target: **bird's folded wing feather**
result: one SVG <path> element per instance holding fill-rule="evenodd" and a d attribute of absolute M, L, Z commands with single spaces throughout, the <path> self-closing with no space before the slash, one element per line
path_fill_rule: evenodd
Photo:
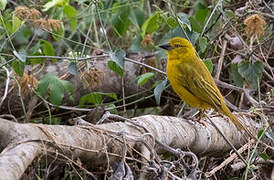
<path fill-rule="evenodd" d="M 208 81 L 204 79 L 203 74 L 199 73 L 196 71 L 192 69 L 190 69 L 185 66 L 185 68 L 181 71 L 184 71 L 184 76 L 181 77 L 183 82 L 185 82 L 183 85 L 192 95 L 204 102 L 211 105 L 217 109 L 219 109 L 221 105 L 221 98 L 223 97 L 219 97 L 219 95 L 218 91 L 214 88 L 214 84 L 213 84 Z"/>

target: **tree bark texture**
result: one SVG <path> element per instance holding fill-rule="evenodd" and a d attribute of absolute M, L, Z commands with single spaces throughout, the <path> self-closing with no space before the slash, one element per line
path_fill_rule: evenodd
<path fill-rule="evenodd" d="M 198 155 L 222 156 L 231 150 L 230 146 L 225 142 L 223 138 L 209 122 L 205 121 L 205 125 L 195 122 L 174 117 L 164 116 L 146 115 L 131 119 L 131 121 L 107 123 L 99 125 L 82 126 L 42 125 L 44 124 L 21 124 L 5 120 L 0 118 L 0 147 L 1 151 L 0 158 L 0 174 L 7 179 L 19 179 L 27 168 L 37 156 L 47 152 L 52 153 L 57 152 L 73 159 L 79 158 L 87 167 L 92 167 L 116 161 L 122 158 L 124 146 L 125 143 L 129 152 L 135 149 L 144 155 L 148 161 L 152 152 L 159 153 L 165 152 L 165 148 L 158 144 L 154 146 L 155 142 L 153 139 L 157 139 L 160 142 L 173 148 L 188 149 Z M 238 131 L 232 123 L 221 117 L 213 117 L 212 119 L 232 144 L 237 148 L 241 146 L 245 141 L 242 133 Z M 247 125 L 250 120 L 242 115 L 238 117 Z M 132 122 L 139 124 L 141 126 L 135 126 Z M 152 148 L 148 151 L 148 147 Z M 143 146 L 147 144 L 150 146 Z M 142 128 L 145 127 L 146 131 Z"/>

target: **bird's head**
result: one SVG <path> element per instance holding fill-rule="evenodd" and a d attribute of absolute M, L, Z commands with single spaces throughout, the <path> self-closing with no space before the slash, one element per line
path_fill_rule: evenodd
<path fill-rule="evenodd" d="M 169 43 L 166 43 L 159 46 L 160 47 L 168 51 L 168 55 L 175 56 L 184 56 L 191 55 L 195 54 L 195 50 L 192 44 L 187 39 L 180 37 L 175 37 L 170 40 Z"/>

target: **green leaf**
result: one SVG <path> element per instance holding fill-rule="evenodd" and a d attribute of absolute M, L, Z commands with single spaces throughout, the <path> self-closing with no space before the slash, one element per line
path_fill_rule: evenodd
<path fill-rule="evenodd" d="M 154 73 L 146 73 L 144 74 L 143 74 L 137 77 L 138 81 L 138 85 L 143 86 L 148 80 L 154 76 Z"/>
<path fill-rule="evenodd" d="M 76 62 L 71 62 L 68 67 L 69 72 L 74 75 L 76 75 L 78 71 L 77 70 L 77 66 Z"/>
<path fill-rule="evenodd" d="M 128 28 L 131 23 L 131 22 L 128 17 L 129 17 L 129 8 L 125 8 L 124 6 L 123 10 L 121 7 L 119 13 L 115 13 L 117 14 L 113 15 L 112 20 L 112 24 L 114 31 L 118 34 L 116 35 L 123 36 L 128 29 Z"/>
<path fill-rule="evenodd" d="M 59 41 L 63 39 L 64 35 L 65 32 L 63 23 L 61 23 L 60 27 L 57 29 L 53 29 L 52 34 L 53 38 L 57 41 Z"/>
<path fill-rule="evenodd" d="M 90 93 L 85 95 L 80 98 L 80 102 L 79 103 L 80 105 L 84 105 L 86 102 L 96 105 L 98 105 L 102 103 L 102 95 L 96 92 L 94 93 Z"/>
<path fill-rule="evenodd" d="M 262 136 L 264 131 L 262 130 L 260 130 L 257 135 L 258 139 L 262 137 L 260 136 Z"/>
<path fill-rule="evenodd" d="M 0 9 L 2 12 L 5 8 L 7 3 L 7 0 L 0 0 Z"/>
<path fill-rule="evenodd" d="M 101 94 L 112 98 L 113 99 L 118 100 L 117 95 L 114 93 L 106 93 L 98 92 Z"/>
<path fill-rule="evenodd" d="M 208 38 L 202 37 L 199 38 L 199 43 L 198 44 L 201 52 L 204 53 L 207 48 L 208 44 L 207 39 Z"/>
<path fill-rule="evenodd" d="M 43 51 L 44 55 L 49 56 L 54 56 L 55 55 L 55 51 L 51 43 L 45 40 L 40 40 L 41 44 L 43 44 Z"/>
<path fill-rule="evenodd" d="M 124 50 L 120 49 L 116 51 L 115 52 L 110 54 L 111 59 L 118 64 L 120 68 L 124 69 L 124 64 L 126 53 Z"/>
<path fill-rule="evenodd" d="M 118 112 L 116 108 L 115 104 L 114 104 L 110 103 L 112 104 L 107 104 L 106 107 L 106 109 L 110 109 L 108 111 L 112 114 L 118 114 Z"/>
<path fill-rule="evenodd" d="M 54 79 L 51 83 L 50 81 L 49 88 L 50 94 L 49 99 L 51 103 L 56 105 L 60 105 L 64 97 L 64 92 L 65 90 L 63 85 L 59 79 Z"/>
<path fill-rule="evenodd" d="M 41 64 L 45 62 L 46 59 L 44 58 L 30 58 L 32 59 L 27 59 L 27 62 L 30 62 L 31 65 Z M 43 54 L 39 52 L 37 52 L 30 55 L 34 56 L 43 56 Z"/>
<path fill-rule="evenodd" d="M 70 100 L 74 101 L 72 100 L 75 100 L 73 98 L 74 88 L 71 82 L 64 80 L 60 80 L 60 81 L 65 89 L 67 93 L 69 96 Z"/>
<path fill-rule="evenodd" d="M 45 75 L 39 80 L 39 81 L 37 89 L 37 93 L 43 97 L 45 97 L 46 94 L 48 90 L 48 87 L 50 82 L 49 78 L 51 77 L 47 77 L 50 75 L 49 74 Z"/>
<path fill-rule="evenodd" d="M 256 165 L 252 164 L 251 163 L 250 168 L 251 171 L 259 169 L 260 168 Z"/>
<path fill-rule="evenodd" d="M 154 94 L 156 102 L 159 106 L 160 103 L 161 95 L 163 91 L 165 88 L 167 81 L 167 79 L 161 81 L 160 82 L 154 89 Z"/>
<path fill-rule="evenodd" d="M 45 74 L 39 81 L 37 91 L 41 96 L 45 96 L 48 91 L 49 93 L 49 98 L 51 103 L 56 105 L 60 105 L 64 97 L 65 90 L 67 92 L 69 96 L 72 96 L 72 94 L 74 90 L 72 84 L 68 81 L 62 80 L 52 74 Z"/>
<path fill-rule="evenodd" d="M 204 24 L 205 20 L 206 20 L 208 15 L 209 15 L 210 12 L 209 9 L 206 9 L 208 8 L 202 5 L 200 8 L 199 6 L 199 10 L 198 8 L 195 14 L 195 18 L 198 22 L 199 21 Z"/>
<path fill-rule="evenodd" d="M 125 4 L 121 2 L 115 2 L 112 7 L 111 13 L 112 12 L 113 13 L 117 13 L 121 10 L 122 10 L 123 7 L 125 7 Z"/>
<path fill-rule="evenodd" d="M 75 30 L 77 26 L 77 20 L 76 15 L 77 17 L 77 11 L 74 7 L 69 5 L 65 5 L 63 10 L 65 15 L 67 16 L 70 22 L 70 23 L 72 30 Z"/>
<path fill-rule="evenodd" d="M 266 153 L 260 153 L 259 156 L 262 157 L 266 162 L 269 158 L 269 157 Z"/>
<path fill-rule="evenodd" d="M 69 3 L 69 0 L 52 0 L 48 2 L 44 5 L 43 6 L 42 12 L 43 10 L 44 12 L 49 10 L 49 9 L 54 7 L 57 6 L 58 7 L 63 6 Z"/>
<path fill-rule="evenodd" d="M 118 65 L 117 64 L 116 62 L 109 60 L 108 63 L 108 67 L 113 71 L 122 77 L 123 77 L 124 73 L 123 69 Z"/>
<path fill-rule="evenodd" d="M 26 56 L 27 56 L 25 51 L 24 50 L 20 50 L 19 53 L 15 50 L 14 49 L 13 53 L 21 62 L 25 63 L 26 61 Z"/>
<path fill-rule="evenodd" d="M 77 16 L 77 11 L 73 6 L 69 5 L 65 5 L 63 10 L 65 14 L 68 18 L 73 18 Z"/>
<path fill-rule="evenodd" d="M 164 19 L 161 12 L 160 11 L 156 11 L 151 17 L 146 20 L 142 26 L 142 37 L 145 38 L 143 37 L 147 34 L 146 33 L 150 34 L 156 31 L 160 28 L 164 21 Z"/>
<path fill-rule="evenodd" d="M 170 27 L 175 28 L 179 25 L 177 21 L 174 17 L 168 17 L 166 21 L 167 21 L 167 23 Z"/>
<path fill-rule="evenodd" d="M 18 75 L 21 77 L 22 77 L 24 73 L 25 63 L 21 62 L 23 61 L 16 61 L 18 60 L 12 62 L 12 67 L 13 69 L 16 73 Z"/>
<path fill-rule="evenodd" d="M 230 9 L 226 9 L 225 11 L 224 9 L 224 14 L 229 17 L 232 18 L 236 18 L 237 17 L 235 13 L 231 10 Z"/>
<path fill-rule="evenodd" d="M 141 33 L 140 35 L 139 33 L 133 41 L 131 45 L 128 50 L 131 52 L 140 53 L 138 52 L 143 52 L 148 50 L 148 48 L 146 48 L 141 45 L 142 39 Z"/>
<path fill-rule="evenodd" d="M 243 77 L 239 74 L 238 69 L 238 64 L 236 64 L 232 63 L 231 66 L 231 75 L 233 80 L 233 84 L 236 86 L 241 87 L 243 87 L 243 83 L 244 81 Z"/>
<path fill-rule="evenodd" d="M 200 33 L 202 32 L 202 27 L 196 19 L 192 17 L 189 17 L 189 19 L 191 26 L 193 30 L 194 31 Z"/>
<path fill-rule="evenodd" d="M 189 20 L 188 15 L 184 13 L 178 13 L 179 19 L 178 20 L 180 24 L 187 27 L 190 32 L 192 30 L 190 21 Z"/>
<path fill-rule="evenodd" d="M 21 21 L 17 16 L 13 15 L 12 18 L 12 33 L 14 33 L 19 30 L 22 25 L 24 22 L 25 21 Z"/>
<path fill-rule="evenodd" d="M 213 64 L 211 60 L 212 59 L 207 59 L 203 60 L 203 61 L 207 67 L 211 74 L 213 71 Z"/>
<path fill-rule="evenodd" d="M 145 14 L 144 10 L 138 7 L 130 9 L 130 14 L 129 18 L 132 24 L 134 24 L 138 27 L 141 28 L 143 24 L 145 21 Z"/>
<path fill-rule="evenodd" d="M 246 60 L 240 63 L 238 67 L 238 70 L 241 76 L 250 84 L 251 88 L 256 89 L 258 88 L 258 82 L 260 79 L 262 75 L 263 69 L 263 63 L 261 61 L 257 61 L 254 63 L 250 62 Z"/>

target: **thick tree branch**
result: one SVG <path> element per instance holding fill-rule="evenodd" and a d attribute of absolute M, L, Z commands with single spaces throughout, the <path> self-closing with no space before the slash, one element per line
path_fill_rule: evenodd
<path fill-rule="evenodd" d="M 36 157 L 44 151 L 58 152 L 74 159 L 79 158 L 88 166 L 93 167 L 100 164 L 105 164 L 108 160 L 112 162 L 122 157 L 123 148 L 124 142 L 123 138 L 127 140 L 127 145 L 130 150 L 134 148 L 139 151 L 145 147 L 151 147 L 150 151 L 154 149 L 159 153 L 165 151 L 163 147 L 158 145 L 154 148 L 151 137 L 153 137 L 162 143 L 174 148 L 189 149 L 199 155 L 204 155 L 221 156 L 226 152 L 230 151 L 230 147 L 215 129 L 209 122 L 205 122 L 205 126 L 200 124 L 174 117 L 147 115 L 134 118 L 132 120 L 141 125 L 135 127 L 134 124 L 127 122 L 119 122 L 88 126 L 69 126 L 53 125 L 31 124 L 20 124 L 0 119 L 0 149 L 3 150 L 0 156 L 0 174 L 12 179 L 19 179 L 23 173 Z M 212 119 L 224 134 L 235 147 L 240 147 L 244 142 L 243 135 L 235 128 L 233 124 L 220 117 L 213 117 Z M 150 136 L 144 135 L 145 131 L 139 126 L 143 126 L 148 130 Z M 145 141 L 149 146 L 143 146 Z"/>

